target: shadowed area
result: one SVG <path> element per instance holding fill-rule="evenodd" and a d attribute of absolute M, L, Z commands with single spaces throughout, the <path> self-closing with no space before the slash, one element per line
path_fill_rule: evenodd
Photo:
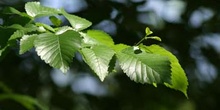
<path fill-rule="evenodd" d="M 143 42 L 145 45 L 158 44 L 175 54 L 187 74 L 189 83 L 188 92 L 189 100 L 181 92 L 167 88 L 161 84 L 156 88 L 151 85 L 145 85 L 133 82 L 116 66 L 117 73 L 111 73 L 102 83 L 97 77 L 82 60 L 78 53 L 72 62 L 70 71 L 64 74 L 59 70 L 54 69 L 50 67 L 41 60 L 34 50 L 21 55 L 18 54 L 19 47 L 12 48 L 10 52 L 5 56 L 0 56 L 0 82 L 7 86 L 15 93 L 31 96 L 35 98 L 52 110 L 149 110 L 215 110 L 219 109 L 220 83 L 220 27 L 220 4 L 215 0 L 133 0 L 40 0 L 41 4 L 49 7 L 58 8 L 63 8 L 68 12 L 87 19 L 94 24 L 88 29 L 95 29 L 102 30 L 111 35 L 115 43 L 123 43 L 131 45 L 135 45 L 139 41 L 145 36 L 145 28 L 148 27 L 154 32 L 153 35 L 158 36 L 162 39 L 162 43 L 151 39 Z M 0 0 L 0 10 L 7 6 L 11 6 L 21 11 L 24 11 L 24 4 L 30 0 Z M 19 104 L 12 100 L 0 100 L 0 110 L 26 110 Z M 47 16 L 35 20 L 51 25 L 52 24 Z M 62 16 L 57 16 L 63 21 L 62 25 L 70 25 L 68 21 Z M 9 34 L 3 30 L 0 35 L 0 39 Z M 3 20 L 3 17 L 0 13 L 0 25 L 8 22 Z M 0 86 L 0 94 L 5 91 Z"/>

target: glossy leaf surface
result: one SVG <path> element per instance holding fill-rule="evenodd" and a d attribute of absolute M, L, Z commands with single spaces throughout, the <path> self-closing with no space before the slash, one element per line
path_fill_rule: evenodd
<path fill-rule="evenodd" d="M 116 54 L 119 60 L 119 63 L 122 69 L 127 75 L 130 79 L 135 81 L 136 82 L 152 84 L 157 83 L 162 83 L 167 82 L 165 83 L 170 83 L 170 71 L 170 63 L 168 58 L 163 56 L 158 55 L 144 52 L 140 52 L 136 53 L 136 51 L 134 51 L 132 47 L 129 47 Z"/>
<path fill-rule="evenodd" d="M 93 46 L 95 47 L 88 48 L 84 48 L 81 50 L 85 61 L 98 76 L 102 82 L 107 75 L 108 75 L 109 71 L 108 72 L 109 66 L 109 64 L 114 54 L 114 51 L 110 48 L 106 46 Z"/>
<path fill-rule="evenodd" d="M 52 67 L 60 69 L 62 72 L 66 73 L 69 68 L 69 65 L 73 58 L 75 53 L 80 46 L 81 39 L 79 34 L 77 32 L 73 31 L 68 31 L 64 33 L 59 35 L 56 35 L 52 33 L 48 33 L 40 34 L 35 40 L 34 44 L 36 48 L 37 53 L 41 58 L 43 60 L 47 63 L 51 65 Z"/>

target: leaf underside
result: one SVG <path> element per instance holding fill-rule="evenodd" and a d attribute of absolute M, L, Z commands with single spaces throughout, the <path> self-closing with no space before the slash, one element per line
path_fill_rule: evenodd
<path fill-rule="evenodd" d="M 109 64 L 114 54 L 114 51 L 109 48 L 109 47 L 101 45 L 97 45 L 99 46 L 95 46 L 90 48 L 82 48 L 82 54 L 86 63 L 90 66 L 93 71 L 97 74 L 101 81 L 103 81 L 106 76 L 107 76 L 109 72 L 108 70 L 109 68 Z"/>
<path fill-rule="evenodd" d="M 163 48 L 157 45 L 145 46 L 142 45 L 141 47 L 145 48 L 145 50 L 152 52 L 152 53 L 161 55 L 169 57 L 169 59 L 171 63 L 171 82 L 173 83 L 169 84 L 165 83 L 165 85 L 173 89 L 174 89 L 178 90 L 182 92 L 187 96 L 187 93 L 188 83 L 186 75 L 184 71 L 179 63 L 178 59 L 171 53 Z"/>
<path fill-rule="evenodd" d="M 34 47 L 34 41 L 37 36 L 38 35 L 35 34 L 31 35 L 24 35 L 20 41 L 20 47 L 19 54 L 22 54 Z"/>
<path fill-rule="evenodd" d="M 134 80 L 135 82 L 152 84 L 165 83 L 163 82 L 170 83 L 170 63 L 168 58 L 163 56 L 147 53 L 143 52 L 136 54 L 133 49 L 132 47 L 129 47 L 116 54 L 117 58 L 118 56 L 119 63 L 122 69 L 130 79 Z"/>
<path fill-rule="evenodd" d="M 65 33 L 58 35 L 53 34 L 51 33 L 47 33 L 41 34 L 36 38 L 34 43 L 37 53 L 41 58 L 43 60 L 47 63 L 51 65 L 52 67 L 60 69 L 62 72 L 66 73 L 69 68 L 69 65 L 73 58 L 75 53 L 78 49 L 80 46 L 81 38 L 79 34 L 77 32 L 73 31 L 66 31 Z"/>

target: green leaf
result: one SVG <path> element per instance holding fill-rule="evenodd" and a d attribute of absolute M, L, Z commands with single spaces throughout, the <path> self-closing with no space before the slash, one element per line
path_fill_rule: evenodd
<path fill-rule="evenodd" d="M 144 38 L 147 39 L 153 39 L 161 42 L 162 41 L 160 37 L 156 36 L 152 36 Z"/>
<path fill-rule="evenodd" d="M 37 36 L 38 35 L 35 34 L 31 35 L 24 35 L 20 41 L 20 47 L 19 54 L 21 54 L 25 53 L 25 52 L 30 50 L 30 49 L 34 47 L 34 41 Z"/>
<path fill-rule="evenodd" d="M 108 74 L 109 73 L 108 68 L 109 70 L 109 64 L 111 60 L 114 55 L 114 51 L 110 48 L 106 46 L 100 45 L 99 46 L 95 46 L 91 48 L 82 48 L 82 54 L 85 61 L 99 77 L 102 82 Z"/>
<path fill-rule="evenodd" d="M 82 48 L 82 50 L 81 50 L 84 60 L 91 68 L 99 77 L 102 82 L 107 75 L 108 75 L 109 71 L 108 72 L 109 66 L 109 64 L 114 54 L 114 51 L 110 48 L 106 46 L 93 46 L 95 47 L 87 48 Z"/>
<path fill-rule="evenodd" d="M 121 52 L 122 50 L 127 48 L 131 46 L 129 46 L 124 44 L 116 44 L 116 46 L 115 44 L 113 48 L 115 52 Z"/>
<path fill-rule="evenodd" d="M 84 39 L 83 38 L 83 42 L 85 46 L 90 45 L 105 45 L 110 47 L 114 46 L 114 43 L 111 37 L 106 33 L 102 31 L 96 30 L 88 30 L 86 34 L 87 35 L 83 35 Z"/>
<path fill-rule="evenodd" d="M 33 24 L 27 24 L 24 26 L 23 26 L 19 24 L 15 24 L 5 27 L 6 28 L 20 30 L 24 30 L 22 31 L 29 32 L 36 31 L 37 30 L 37 26 Z"/>
<path fill-rule="evenodd" d="M 9 39 L 9 40 L 13 40 L 19 38 L 20 38 L 24 35 L 24 31 L 22 30 L 18 30 L 14 32 Z"/>
<path fill-rule="evenodd" d="M 0 80 L 0 90 L 5 93 L 12 93 L 12 90 L 2 82 Z"/>
<path fill-rule="evenodd" d="M 147 36 L 153 33 L 150 29 L 151 28 L 146 27 L 145 31 L 146 35 Z"/>
<path fill-rule="evenodd" d="M 61 11 L 62 13 L 70 23 L 73 28 L 78 31 L 84 30 L 85 29 L 89 27 L 89 25 L 90 27 L 92 23 L 89 21 L 83 18 L 73 15 L 66 13 L 66 12 L 63 8 Z"/>
<path fill-rule="evenodd" d="M 2 56 L 3 52 L 10 46 L 8 45 L 4 46 L 6 47 L 0 47 L 0 56 Z"/>
<path fill-rule="evenodd" d="M 16 14 L 22 16 L 28 17 L 29 16 L 25 13 L 21 12 L 16 9 L 12 7 L 8 7 L 4 8 L 2 13 L 5 14 Z"/>
<path fill-rule="evenodd" d="M 57 27 L 55 34 L 58 35 L 63 33 L 69 30 L 74 30 L 74 29 L 68 26 L 63 26 L 58 28 Z"/>
<path fill-rule="evenodd" d="M 6 27 L 0 27 L 0 40 L 1 38 L 0 43 L 0 49 L 4 48 L 8 43 L 8 41 L 10 37 L 15 31 L 14 29 L 9 29 Z"/>
<path fill-rule="evenodd" d="M 172 83 L 171 84 L 165 83 L 165 85 L 173 89 L 174 89 L 178 90 L 182 92 L 187 96 L 187 91 L 188 83 L 186 75 L 184 71 L 179 63 L 178 59 L 171 53 L 163 48 L 157 45 L 145 46 L 141 45 L 140 47 L 146 49 L 144 50 L 149 51 L 155 54 L 164 55 L 162 56 L 167 56 L 169 59 L 171 63 L 171 71 L 172 71 L 171 75 L 171 79 Z"/>
<path fill-rule="evenodd" d="M 5 28 L 17 29 L 18 30 L 23 30 L 24 28 L 22 25 L 18 24 L 14 24 L 6 27 Z"/>
<path fill-rule="evenodd" d="M 46 24 L 37 22 L 36 25 L 36 27 L 37 25 L 39 29 L 39 27 L 43 27 L 43 28 L 48 30 L 52 32 L 55 32 L 54 28 L 53 28 L 50 26 Z"/>
<path fill-rule="evenodd" d="M 6 28 L 18 29 L 10 36 L 9 41 L 14 40 L 20 38 L 25 34 L 29 32 L 32 32 L 37 30 L 37 27 L 31 24 L 28 24 L 24 27 L 20 26 L 22 25 L 14 24 L 16 25 L 13 25 Z"/>
<path fill-rule="evenodd" d="M 119 63 L 122 69 L 126 74 L 126 75 L 130 77 L 130 79 L 135 81 L 136 82 L 152 84 L 157 85 L 155 84 L 162 83 L 170 83 L 171 78 L 170 63 L 168 58 L 160 55 L 148 53 L 141 51 L 137 53 L 136 52 L 132 47 L 128 47 L 120 52 L 116 53 L 116 55 L 119 61 Z"/>
<path fill-rule="evenodd" d="M 12 7 L 7 7 L 5 8 L 4 9 L 2 13 L 5 14 L 16 14 L 20 15 L 22 13 L 16 9 Z"/>
<path fill-rule="evenodd" d="M 57 68 L 61 70 L 62 72 L 66 73 L 69 68 L 69 65 L 73 58 L 75 53 L 78 49 L 79 48 L 81 43 L 81 39 L 80 34 L 74 31 L 66 31 L 65 33 L 58 35 L 56 35 L 52 33 L 47 33 L 41 34 L 37 37 L 36 38 L 34 44 L 36 48 L 37 53 L 41 58 L 43 60 L 50 65 L 55 68 Z"/>
<path fill-rule="evenodd" d="M 9 93 L 11 94 L 0 94 L 0 100 L 6 100 L 10 99 L 15 101 L 19 103 L 27 109 L 29 110 L 33 110 L 37 109 L 34 107 L 36 106 L 41 110 L 48 110 L 48 108 L 42 105 L 35 99 L 31 97 L 25 95 L 15 94 Z"/>
<path fill-rule="evenodd" d="M 53 25 L 57 26 L 57 27 L 61 25 L 62 21 L 55 16 L 51 16 L 49 17 L 50 21 L 54 24 Z"/>
<path fill-rule="evenodd" d="M 25 9 L 27 14 L 32 17 L 35 18 L 37 17 L 48 16 L 59 14 L 60 12 L 58 9 L 47 7 L 40 5 L 40 2 L 29 2 L 25 4 Z"/>

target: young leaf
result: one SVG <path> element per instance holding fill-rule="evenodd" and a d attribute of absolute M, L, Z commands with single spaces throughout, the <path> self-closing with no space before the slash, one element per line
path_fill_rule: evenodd
<path fill-rule="evenodd" d="M 24 35 L 20 41 L 20 47 L 19 54 L 22 54 L 34 47 L 34 41 L 37 36 L 38 35 L 35 34 L 31 35 Z"/>
<path fill-rule="evenodd" d="M 107 75 L 108 75 L 109 71 L 108 72 L 109 66 L 109 64 L 114 54 L 114 51 L 110 48 L 106 46 L 100 45 L 95 46 L 90 48 L 82 48 L 82 50 L 81 51 L 84 58 L 84 60 L 92 69 L 99 77 L 102 82 Z"/>
<path fill-rule="evenodd" d="M 165 85 L 173 89 L 174 89 L 178 90 L 182 92 L 187 96 L 187 91 L 188 83 L 186 75 L 184 71 L 179 63 L 177 58 L 171 53 L 163 48 L 157 45 L 145 46 L 143 45 L 139 46 L 147 51 L 149 51 L 153 53 L 154 54 L 156 54 L 166 56 L 168 57 L 171 63 L 171 71 L 172 71 L 171 75 L 171 79 L 172 83 L 171 84 L 167 84 L 167 82 Z"/>
<path fill-rule="evenodd" d="M 27 14 L 32 17 L 34 18 L 39 17 L 45 16 L 49 16 L 57 14 L 61 13 L 60 12 L 58 9 L 47 7 L 40 5 L 40 2 L 29 2 L 25 4 L 25 9 Z"/>
<path fill-rule="evenodd" d="M 83 18 L 73 15 L 66 13 L 66 12 L 63 8 L 61 11 L 62 13 L 70 23 L 72 27 L 78 31 L 84 30 L 85 29 L 89 27 L 89 25 L 90 27 L 92 23 L 89 21 Z"/>
<path fill-rule="evenodd" d="M 155 84 L 162 83 L 170 83 L 171 78 L 170 77 L 171 75 L 169 58 L 155 54 L 145 53 L 147 52 L 141 52 L 136 54 L 132 47 L 130 47 L 125 49 L 120 52 L 116 53 L 116 55 L 119 61 L 119 63 L 122 69 L 126 74 L 126 75 L 130 77 L 130 79 L 135 81 L 136 82 L 152 84 L 157 85 Z"/>
<path fill-rule="evenodd" d="M 83 42 L 85 46 L 88 45 L 105 45 L 110 47 L 115 45 L 114 44 L 114 43 L 112 39 L 109 35 L 102 31 L 96 30 L 88 30 L 86 34 L 87 35 L 82 36 L 84 37 Z"/>
<path fill-rule="evenodd" d="M 146 35 L 147 36 L 153 33 L 150 29 L 151 28 L 146 27 L 145 31 Z"/>
<path fill-rule="evenodd" d="M 36 38 L 34 44 L 36 48 L 37 53 L 41 58 L 43 60 L 50 65 L 55 68 L 57 68 L 61 70 L 62 72 L 66 73 L 69 68 L 69 65 L 73 58 L 75 53 L 78 49 L 79 48 L 81 43 L 81 39 L 80 34 L 74 31 L 66 31 L 65 33 L 58 35 L 56 35 L 52 33 L 47 33 L 41 34 L 37 37 Z"/>
<path fill-rule="evenodd" d="M 152 36 L 144 38 L 147 39 L 153 39 L 161 42 L 162 41 L 160 37 L 156 36 Z"/>

